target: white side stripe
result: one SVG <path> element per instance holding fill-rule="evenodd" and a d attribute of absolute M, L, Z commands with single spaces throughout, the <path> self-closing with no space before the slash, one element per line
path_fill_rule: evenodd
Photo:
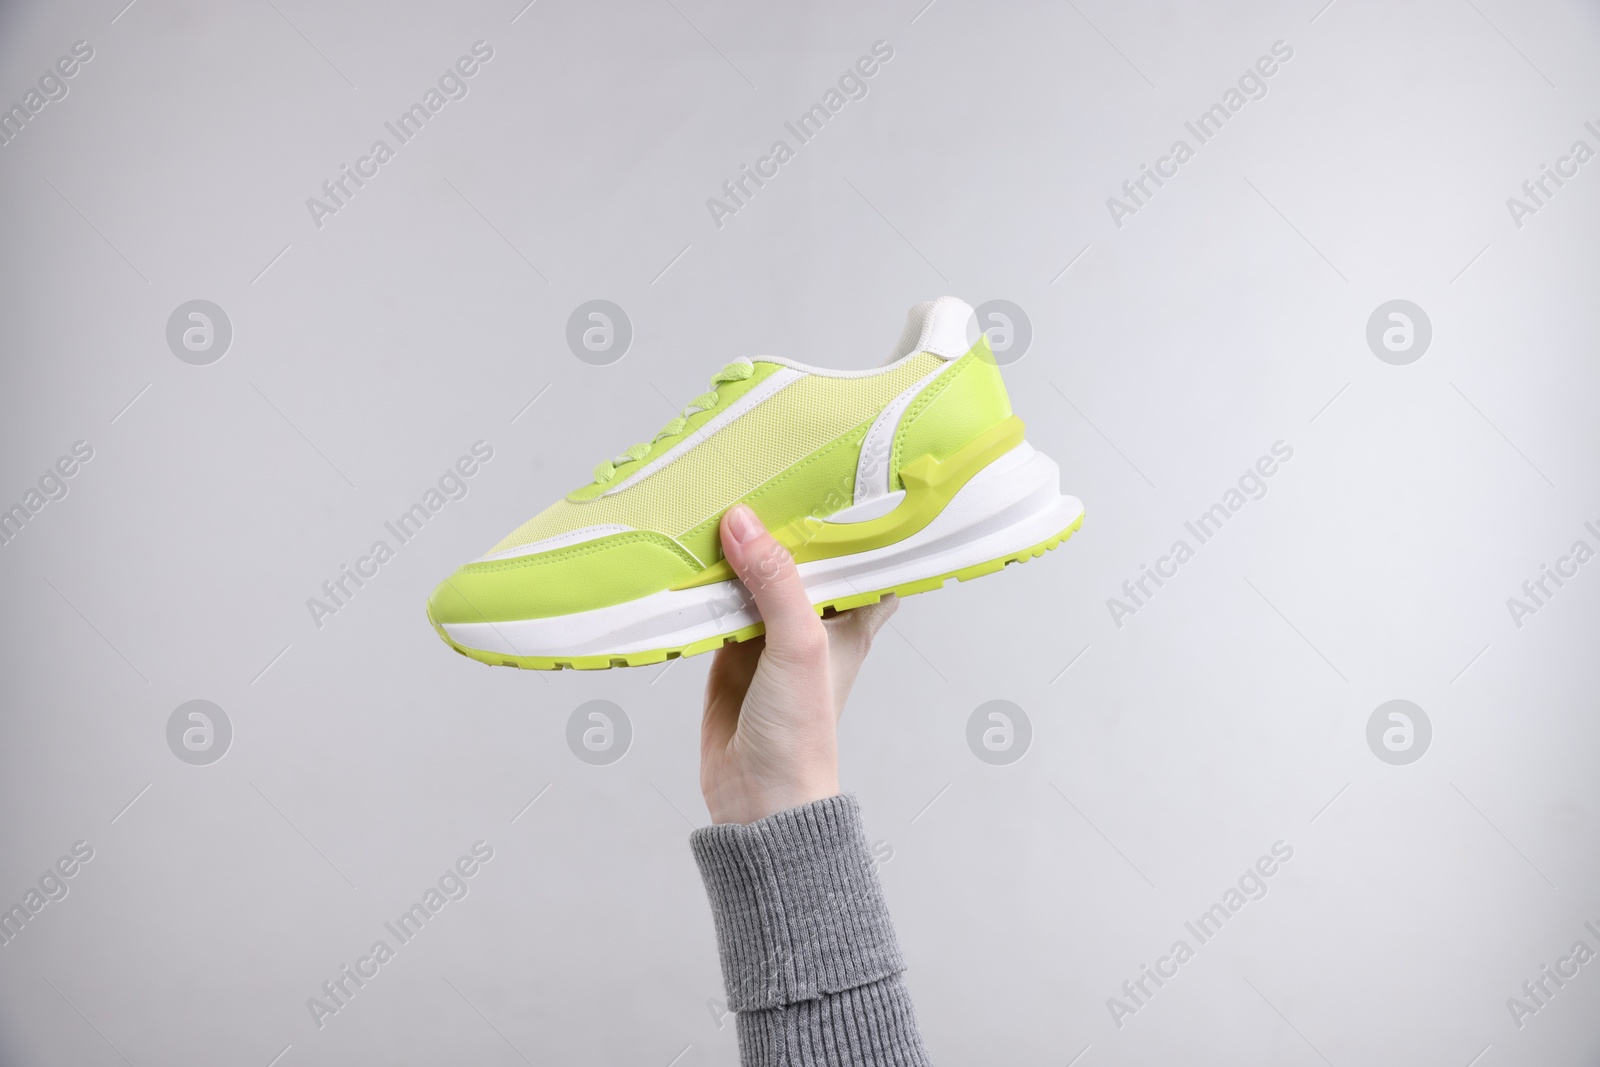
<path fill-rule="evenodd" d="M 620 524 L 604 524 L 590 526 L 545 538 L 538 541 L 482 556 L 478 562 L 510 559 L 583 543 L 603 537 L 633 531 L 633 527 Z"/>
<path fill-rule="evenodd" d="M 801 372 L 786 368 L 774 372 L 760 383 L 665 452 L 602 493 L 601 498 L 619 492 L 633 485 L 678 459 L 686 452 L 788 385 L 804 376 Z"/>
<path fill-rule="evenodd" d="M 886 406 L 871 426 L 863 441 L 855 484 L 854 503 L 859 504 L 886 495 L 889 491 L 891 473 L 889 469 L 892 453 L 893 442 L 903 414 L 918 394 L 954 364 L 943 364 L 905 390 Z"/>

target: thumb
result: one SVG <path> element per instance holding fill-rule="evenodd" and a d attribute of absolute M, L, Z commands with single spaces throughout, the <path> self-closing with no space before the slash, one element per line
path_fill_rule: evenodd
<path fill-rule="evenodd" d="M 811 604 L 790 552 L 769 533 L 754 512 L 747 505 L 737 504 L 725 514 L 721 523 L 722 547 L 730 565 L 752 594 L 766 627 L 766 649 L 782 656 L 804 657 L 826 655 L 827 632 Z"/>

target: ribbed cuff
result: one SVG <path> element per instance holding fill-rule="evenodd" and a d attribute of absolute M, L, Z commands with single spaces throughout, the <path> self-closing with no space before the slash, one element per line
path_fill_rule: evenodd
<path fill-rule="evenodd" d="M 690 839 L 713 909 L 729 1010 L 743 1012 L 780 1007 L 855 988 L 900 973 L 904 965 L 866 841 L 858 804 L 853 795 L 840 795 L 782 812 L 748 825 L 724 824 L 698 829 Z"/>
<path fill-rule="evenodd" d="M 737 1020 L 742 1064 L 755 1065 L 825 1065 L 841 1067 L 930 1067 L 931 1062 L 921 1039 L 911 1001 L 901 978 L 896 977 L 783 1009 L 740 1013 Z"/>

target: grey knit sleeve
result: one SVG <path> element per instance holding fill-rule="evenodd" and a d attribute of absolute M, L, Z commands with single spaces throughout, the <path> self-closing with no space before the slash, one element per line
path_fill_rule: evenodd
<path fill-rule="evenodd" d="M 741 1059 L 745 1067 L 902 1067 L 923 1067 L 929 1063 L 901 975 L 904 964 L 868 848 L 858 804 L 852 795 L 841 795 L 784 811 L 749 825 L 724 824 L 698 829 L 690 841 L 712 905 L 729 1010 L 737 1012 Z"/>

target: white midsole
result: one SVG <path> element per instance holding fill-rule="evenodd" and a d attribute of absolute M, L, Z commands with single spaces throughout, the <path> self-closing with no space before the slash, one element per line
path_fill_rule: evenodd
<path fill-rule="evenodd" d="M 1079 499 L 1060 493 L 1058 464 L 1024 441 L 973 476 L 928 526 L 902 541 L 874 550 L 800 564 L 799 572 L 814 604 L 950 573 L 1031 547 L 1065 530 L 1084 511 Z M 564 657 L 625 654 L 680 646 L 741 629 L 759 620 L 759 614 L 743 583 L 735 579 L 694 588 L 664 591 L 615 606 L 555 617 L 491 623 L 449 623 L 443 627 L 454 642 L 473 649 L 517 656 Z"/>

